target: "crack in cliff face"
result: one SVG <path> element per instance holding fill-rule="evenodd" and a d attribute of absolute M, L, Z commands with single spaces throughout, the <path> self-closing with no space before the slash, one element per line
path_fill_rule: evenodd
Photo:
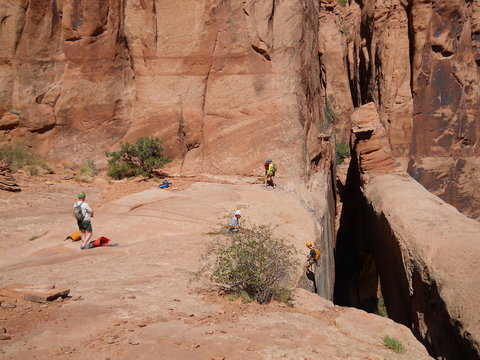
<path fill-rule="evenodd" d="M 251 46 L 255 52 L 256 52 L 263 56 L 267 61 L 271 61 L 271 58 L 267 51 L 256 46 L 252 44 Z"/>
<path fill-rule="evenodd" d="M 212 54 L 208 71 L 205 77 L 205 84 L 203 92 L 203 96 L 201 109 L 202 113 L 201 133 L 201 144 L 204 144 L 205 138 L 204 130 L 206 113 L 206 104 L 208 92 L 208 86 L 214 65 L 215 55 L 217 48 L 218 39 L 221 31 L 218 29 L 216 35 L 211 54 Z M 202 163 L 204 160 L 202 154 Z"/>
<path fill-rule="evenodd" d="M 339 305 L 356 307 L 372 313 L 376 313 L 380 294 L 384 297 L 389 318 L 410 328 L 417 338 L 422 342 L 433 357 L 453 360 L 476 359 L 478 355 L 474 339 L 462 330 L 463 325 L 453 318 L 429 269 L 416 251 L 402 245 L 385 214 L 376 211 L 362 189 L 361 171 L 356 160 L 357 155 L 353 152 L 345 187 L 340 194 L 343 205 L 335 250 L 335 266 L 336 272 L 334 302 Z"/>

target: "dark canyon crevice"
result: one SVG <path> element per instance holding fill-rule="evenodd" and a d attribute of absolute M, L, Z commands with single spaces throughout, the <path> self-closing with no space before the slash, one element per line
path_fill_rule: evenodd
<path fill-rule="evenodd" d="M 464 359 L 478 359 L 478 343 L 467 334 L 462 334 L 462 324 L 451 316 L 443 299 L 435 279 L 430 275 L 428 266 L 418 259 L 413 260 L 406 257 L 403 253 L 415 250 L 402 248 L 401 243 L 387 218 L 374 209 L 362 190 L 362 173 L 357 161 L 357 154 L 353 152 L 345 184 L 339 188 L 341 201 L 343 205 L 340 217 L 340 225 L 337 233 L 335 253 L 335 278 L 334 301 L 338 305 L 356 307 L 372 313 L 376 313 L 379 297 L 383 295 L 389 318 L 408 327 L 425 346 L 431 355 L 439 359 L 457 360 Z"/>

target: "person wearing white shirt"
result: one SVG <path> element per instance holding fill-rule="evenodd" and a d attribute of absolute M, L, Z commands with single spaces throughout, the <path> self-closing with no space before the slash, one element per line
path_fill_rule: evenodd
<path fill-rule="evenodd" d="M 83 220 L 78 220 L 77 218 L 77 223 L 80 231 L 82 235 L 82 242 L 81 249 L 83 250 L 88 243 L 91 238 L 93 234 L 91 219 L 94 214 L 92 209 L 89 204 L 85 200 L 86 196 L 83 191 L 78 194 L 78 201 L 74 205 L 74 209 L 79 206 L 80 211 L 83 216 Z"/>

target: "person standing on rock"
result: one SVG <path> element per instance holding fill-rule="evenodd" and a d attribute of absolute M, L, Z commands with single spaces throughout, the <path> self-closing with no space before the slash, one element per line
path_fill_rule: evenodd
<path fill-rule="evenodd" d="M 229 222 L 229 231 L 236 232 L 240 231 L 240 224 L 241 212 L 240 210 L 236 210 Z"/>
<path fill-rule="evenodd" d="M 311 270 L 311 266 L 319 264 L 317 262 L 320 257 L 321 253 L 320 252 L 317 248 L 313 247 L 313 244 L 310 242 L 306 242 L 306 244 L 305 244 L 310 250 L 306 263 L 304 264 L 304 268 L 307 275 L 308 277 L 309 272 L 315 273 Z"/>
<path fill-rule="evenodd" d="M 276 186 L 273 179 L 274 179 L 276 170 L 276 166 L 273 162 L 272 159 L 267 159 L 264 165 L 265 171 L 265 176 L 264 187 L 266 187 L 270 184 L 271 186 L 275 188 Z"/>
<path fill-rule="evenodd" d="M 86 196 L 83 191 L 78 194 L 78 200 L 73 206 L 74 210 L 73 212 L 75 217 L 77 221 L 78 227 L 81 233 L 82 242 L 81 249 L 85 249 L 86 245 L 92 237 L 93 232 L 92 228 L 91 219 L 94 215 L 93 211 L 89 204 L 85 200 Z"/>

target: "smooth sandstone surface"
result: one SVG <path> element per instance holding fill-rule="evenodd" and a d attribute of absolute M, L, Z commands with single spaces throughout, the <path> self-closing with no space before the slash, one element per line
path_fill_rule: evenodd
<path fill-rule="evenodd" d="M 267 1 L 226 2 L 217 0 L 187 1 L 146 0 L 141 2 L 60 0 L 46 1 L 6 0 L 0 6 L 1 30 L 0 45 L 0 75 L 3 80 L 0 91 L 0 129 L 8 139 L 21 139 L 33 145 L 52 160 L 68 159 L 79 162 L 89 157 L 105 163 L 104 151 L 115 148 L 120 141 L 135 141 L 139 136 L 154 135 L 163 137 L 167 155 L 173 157 L 175 171 L 184 173 L 251 174 L 261 161 L 271 157 L 284 164 L 284 168 L 293 174 L 302 176 L 307 172 L 310 161 L 320 154 L 315 123 L 319 121 L 319 65 L 316 61 L 318 22 L 315 1 L 284 1 L 278 3 Z"/>
<path fill-rule="evenodd" d="M 220 298 L 205 281 L 191 283 L 192 273 L 199 268 L 201 254 L 212 237 L 208 232 L 227 220 L 234 206 L 243 212 L 242 220 L 260 223 L 270 223 L 276 227 L 276 233 L 291 241 L 299 250 L 299 259 L 304 259 L 304 239 L 314 237 L 315 223 L 305 203 L 286 188 L 264 189 L 256 185 L 237 185 L 196 183 L 187 189 L 179 191 L 153 189 L 127 196 L 97 209 L 93 222 L 95 234 L 109 236 L 118 247 L 80 251 L 78 243 L 62 241 L 66 231 L 74 229 L 74 219 L 63 218 L 64 232 L 58 222 L 45 237 L 4 251 L 0 259 L 2 285 L 12 281 L 28 283 L 55 283 L 58 287 L 69 286 L 73 298 L 47 305 L 17 302 L 15 309 L 0 309 L 0 315 L 12 339 L 2 344 L 2 359 L 49 359 L 53 356 L 66 356 L 70 359 L 83 359 L 92 357 L 126 359 L 175 359 L 179 358 L 272 359 L 431 359 L 407 328 L 390 320 L 358 310 L 342 308 L 305 290 L 298 289 L 295 293 L 293 309 L 279 303 L 263 306 Z M 382 336 L 395 336 L 406 348 L 406 354 L 396 354 L 382 344 Z"/>

